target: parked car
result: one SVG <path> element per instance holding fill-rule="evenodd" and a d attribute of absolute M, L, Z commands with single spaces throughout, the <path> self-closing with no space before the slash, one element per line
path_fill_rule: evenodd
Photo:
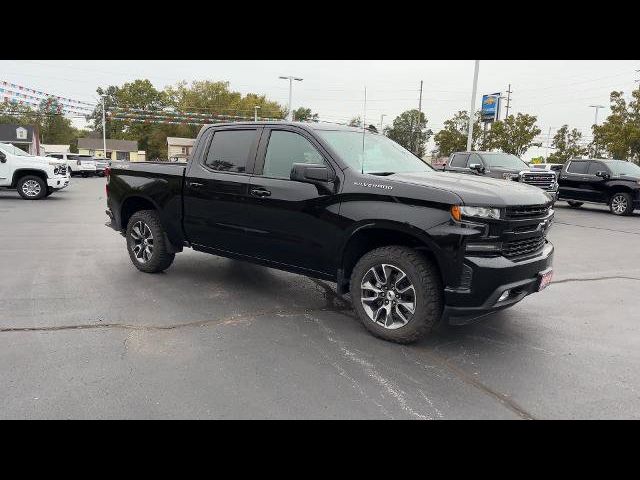
<path fill-rule="evenodd" d="M 246 122 L 202 127 L 187 165 L 172 163 L 113 163 L 107 175 L 107 211 L 111 227 L 126 237 L 126 247 L 134 267 L 149 274 L 166 270 L 183 247 L 336 282 L 339 295 L 351 292 L 352 305 L 365 327 L 377 337 L 401 343 L 412 342 L 431 330 L 440 318 L 453 323 L 467 323 L 486 314 L 512 306 L 530 294 L 543 289 L 551 280 L 553 247 L 546 237 L 554 216 L 549 197 L 541 189 L 491 178 L 469 178 L 457 174 L 438 172 L 389 138 L 357 128 L 322 123 Z"/>
<path fill-rule="evenodd" d="M 110 163 L 109 159 L 107 159 L 100 157 L 93 157 L 93 161 L 95 162 L 96 170 L 96 175 L 101 176 L 105 176 L 105 172 L 108 167 L 109 167 Z"/>
<path fill-rule="evenodd" d="M 47 157 L 60 159 L 64 161 L 71 175 L 77 174 L 84 177 L 96 175 L 96 164 L 92 155 L 83 155 L 65 152 L 61 153 L 53 153 L 47 154 Z"/>
<path fill-rule="evenodd" d="M 545 163 L 542 163 L 538 164 L 529 164 L 530 169 L 533 170 L 543 170 L 556 172 L 557 174 L 562 170 L 563 164 Z"/>
<path fill-rule="evenodd" d="M 484 176 L 507 180 L 511 180 L 538 187 L 546 192 L 554 202 L 557 198 L 558 185 L 556 175 L 552 172 L 543 171 L 532 169 L 520 158 L 511 154 L 500 152 L 481 152 L 456 152 L 451 155 L 445 169 L 446 171 Z"/>
<path fill-rule="evenodd" d="M 69 186 L 69 174 L 64 162 L 49 158 L 31 155 L 11 144 L 0 143 L 0 187 L 10 189 L 16 189 L 22 198 L 29 200 L 37 200 L 47 197 L 56 191 Z"/>
<path fill-rule="evenodd" d="M 631 162 L 622 160 L 582 159 L 574 159 L 566 162 L 560 174 L 559 181 L 560 189 L 559 198 L 568 202 L 571 207 L 578 208 L 585 202 L 607 204 L 614 215 L 630 215 L 634 209 L 640 208 L 640 166 Z"/>

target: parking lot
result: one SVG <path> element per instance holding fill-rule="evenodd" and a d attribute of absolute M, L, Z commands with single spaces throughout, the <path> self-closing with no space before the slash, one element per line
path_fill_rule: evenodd
<path fill-rule="evenodd" d="M 640 214 L 616 218 L 604 207 L 590 205 L 574 211 L 559 201 L 550 237 L 556 247 L 554 282 L 548 289 L 474 325 L 462 327 L 439 326 L 431 337 L 406 347 L 375 339 L 358 323 L 346 299 L 336 296 L 334 285 L 283 272 L 186 250 L 166 273 L 146 276 L 131 265 L 123 238 L 106 227 L 104 178 L 74 178 L 70 187 L 41 202 L 22 201 L 15 191 L 0 191 L 0 392 L 0 418 L 300 418 L 479 419 L 640 418 Z"/>

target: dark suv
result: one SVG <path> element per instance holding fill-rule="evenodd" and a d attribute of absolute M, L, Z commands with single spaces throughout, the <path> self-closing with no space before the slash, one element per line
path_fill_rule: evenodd
<path fill-rule="evenodd" d="M 556 201 L 558 186 L 556 173 L 539 169 L 533 170 L 521 159 L 515 155 L 501 152 L 456 152 L 451 155 L 445 167 L 446 171 L 486 176 L 500 179 L 511 180 L 539 187 L 546 192 L 552 201 Z"/>
<path fill-rule="evenodd" d="M 568 202 L 571 207 L 578 208 L 585 202 L 608 204 L 612 214 L 619 215 L 630 215 L 634 209 L 640 208 L 640 166 L 628 161 L 620 160 L 585 159 L 574 159 L 566 162 L 560 174 L 559 181 L 559 198 Z"/>

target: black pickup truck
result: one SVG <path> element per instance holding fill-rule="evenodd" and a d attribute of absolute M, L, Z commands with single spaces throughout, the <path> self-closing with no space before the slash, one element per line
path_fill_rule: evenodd
<path fill-rule="evenodd" d="M 339 294 L 351 293 L 352 305 L 367 329 L 383 339 L 404 343 L 416 340 L 442 318 L 457 325 L 510 306 L 546 286 L 551 281 L 553 246 L 545 238 L 554 216 L 549 197 L 539 188 L 500 180 L 438 172 L 385 136 L 339 125 L 315 123 L 258 122 L 210 125 L 201 129 L 187 164 L 113 162 L 107 177 L 108 225 L 124 235 L 131 260 L 140 271 L 152 273 L 166 270 L 184 247 L 336 282 Z"/>
<path fill-rule="evenodd" d="M 578 208 L 585 202 L 607 204 L 614 215 L 631 215 L 635 209 L 640 208 L 640 166 L 630 162 L 621 160 L 581 159 L 574 159 L 566 161 L 559 176 L 559 198 L 568 202 L 571 207 Z"/>
<path fill-rule="evenodd" d="M 490 152 L 476 151 L 474 152 L 456 152 L 451 154 L 444 168 L 444 171 L 485 176 L 524 183 L 535 186 L 545 191 L 549 197 L 555 202 L 558 194 L 558 184 L 556 172 L 531 168 L 521 159 L 515 155 L 502 152 Z"/>

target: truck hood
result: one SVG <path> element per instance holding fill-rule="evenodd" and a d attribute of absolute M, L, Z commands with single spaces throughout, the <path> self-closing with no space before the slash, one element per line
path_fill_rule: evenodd
<path fill-rule="evenodd" d="M 443 172 L 441 173 L 399 173 L 384 177 L 388 182 L 399 182 L 450 191 L 458 195 L 466 205 L 505 207 L 510 206 L 543 205 L 551 200 L 540 188 L 513 181 L 473 175 Z"/>

